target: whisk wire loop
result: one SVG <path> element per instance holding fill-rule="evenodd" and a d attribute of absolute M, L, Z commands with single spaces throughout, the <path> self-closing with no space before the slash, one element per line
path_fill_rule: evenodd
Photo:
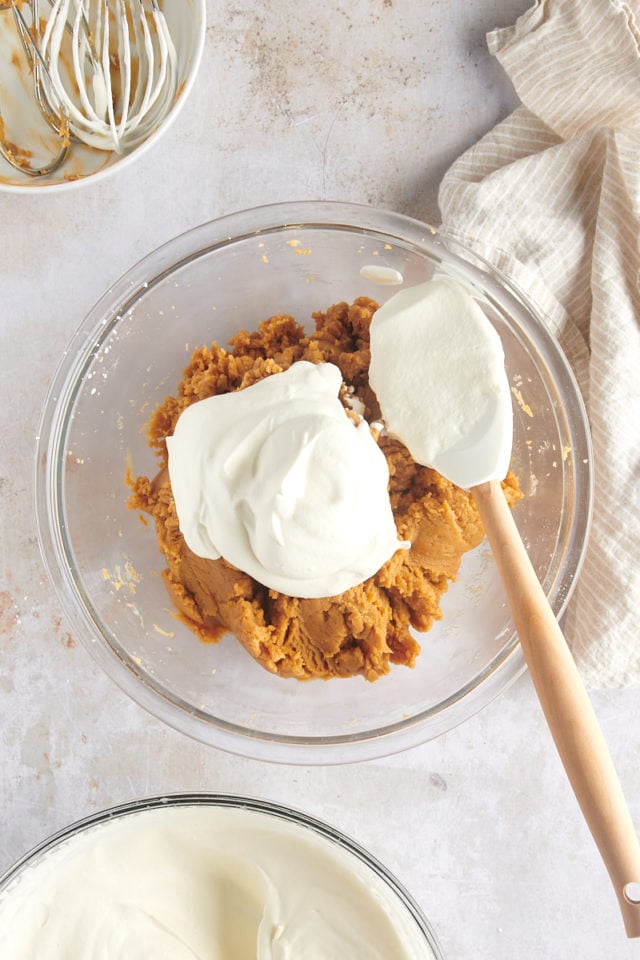
<path fill-rule="evenodd" d="M 38 0 L 31 0 L 30 10 L 31 16 L 31 28 L 26 21 L 21 9 L 13 0 L 6 2 L 0 2 L 0 11 L 11 10 L 28 67 L 32 74 L 35 100 L 45 120 L 61 141 L 57 154 L 47 163 L 33 166 L 30 160 L 31 152 L 16 146 L 5 138 L 4 122 L 0 109 L 0 153 L 11 166 L 29 177 L 43 177 L 55 172 L 65 161 L 69 153 L 70 141 L 68 118 L 64 112 L 52 111 L 42 92 L 42 75 L 48 73 L 47 66 L 37 42 L 40 22 Z"/>
<path fill-rule="evenodd" d="M 37 0 L 31 0 L 32 31 L 28 27 L 16 0 L 0 0 L 0 11 L 10 3 L 33 75 L 35 98 L 43 116 L 62 139 L 64 156 L 56 158 L 56 167 L 65 160 L 70 137 L 97 149 L 125 153 L 131 150 L 149 136 L 174 105 L 178 87 L 177 54 L 166 19 L 157 0 L 47 0 L 50 7 L 42 32 Z M 51 164 L 30 172 L 35 176 L 51 171 Z"/>

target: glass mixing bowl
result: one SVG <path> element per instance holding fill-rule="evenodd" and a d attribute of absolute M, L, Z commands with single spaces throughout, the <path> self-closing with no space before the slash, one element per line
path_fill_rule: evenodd
<path fill-rule="evenodd" d="M 287 837 L 299 839 L 294 847 L 280 843 L 279 858 L 289 857 L 294 877 L 297 866 L 295 850 L 305 849 L 309 833 L 321 844 L 324 856 L 341 864 L 341 869 L 347 871 L 355 892 L 359 883 L 366 883 L 366 895 L 392 909 L 396 933 L 411 956 L 421 960 L 444 960 L 435 935 L 419 906 L 394 876 L 366 850 L 331 826 L 288 807 L 244 797 L 202 793 L 146 798 L 107 809 L 64 828 L 40 844 L 0 877 L 0 920 L 4 901 L 11 905 L 13 896 L 23 897 L 43 879 L 38 877 L 38 867 L 44 865 L 50 879 L 58 880 L 74 857 L 88 853 L 96 836 L 102 845 L 100 855 L 93 852 L 90 874 L 86 878 L 90 898 L 93 881 L 102 893 L 110 887 L 93 873 L 103 863 L 109 838 L 109 829 L 131 818 L 138 818 L 139 827 L 133 839 L 158 832 L 159 845 L 154 854 L 154 873 L 162 875 L 164 884 L 163 857 L 170 857 L 174 863 L 173 834 L 165 836 L 168 825 L 166 818 L 154 827 L 154 815 L 172 809 L 172 825 L 182 819 L 184 842 L 177 850 L 179 869 L 189 848 L 189 839 L 197 835 L 196 828 L 189 825 L 189 811 L 217 808 L 237 811 L 254 831 L 259 829 L 256 814 L 277 821 L 273 826 L 287 825 Z M 201 847 L 214 852 L 219 843 L 212 831 L 220 830 L 214 817 L 210 822 L 198 819 L 198 829 L 206 822 L 207 835 Z M 101 915 L 117 909 L 120 917 L 127 917 L 120 903 L 103 903 Z M 245 914 L 238 914 L 237 909 L 226 916 L 230 927 L 239 915 L 243 923 L 247 922 Z M 192 899 L 193 891 L 184 890 L 196 917 L 199 911 Z M 200 863 L 196 876 L 201 877 L 204 868 Z M 142 956 L 144 942 L 136 946 Z M 122 839 L 115 846 L 122 853 Z M 154 894 L 155 883 L 151 883 L 148 889 Z M 307 852 L 310 856 L 316 848 L 312 845 Z M 348 926 L 348 901 L 345 917 Z"/>
<path fill-rule="evenodd" d="M 312 311 L 365 294 L 382 301 L 399 288 L 379 285 L 359 274 L 363 267 L 384 266 L 400 272 L 406 285 L 422 282 L 443 269 L 454 273 L 483 297 L 483 308 L 501 335 L 514 396 L 513 466 L 525 495 L 513 513 L 553 610 L 560 617 L 571 592 L 585 549 L 591 506 L 591 449 L 583 403 L 567 362 L 542 321 L 508 281 L 426 225 L 400 215 L 351 204 L 306 202 L 274 205 L 238 213 L 198 227 L 157 249 L 112 286 L 87 317 L 65 352 L 46 401 L 38 443 L 36 488 L 39 535 L 45 563 L 68 616 L 102 667 L 137 702 L 174 727 L 219 748 L 262 759 L 306 763 L 346 762 L 385 755 L 440 735 L 482 708 L 520 674 L 524 664 L 496 569 L 486 544 L 465 555 L 458 578 L 442 599 L 443 619 L 419 638 L 423 650 L 414 670 L 398 667 L 373 685 L 359 678 L 301 683 L 268 674 L 229 636 L 217 644 L 202 644 L 174 615 L 160 575 L 163 566 L 153 529 L 127 508 L 126 469 L 153 477 L 157 465 L 143 429 L 155 405 L 174 392 L 194 349 L 215 339 L 224 344 L 239 328 L 253 329 L 271 314 L 287 312 L 307 324 Z"/>

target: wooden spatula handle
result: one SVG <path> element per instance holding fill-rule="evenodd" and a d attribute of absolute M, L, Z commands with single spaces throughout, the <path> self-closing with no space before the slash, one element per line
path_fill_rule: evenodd
<path fill-rule="evenodd" d="M 496 561 L 525 658 L 549 727 L 576 797 L 608 871 L 617 896 L 628 937 L 640 937 L 640 845 L 608 749 L 568 646 L 538 580 L 498 482 L 489 482 L 473 488 L 472 492 Z"/>

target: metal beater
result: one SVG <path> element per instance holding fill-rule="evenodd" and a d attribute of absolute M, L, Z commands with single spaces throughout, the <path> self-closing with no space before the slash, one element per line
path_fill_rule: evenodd
<path fill-rule="evenodd" d="M 165 17 L 156 0 L 47 0 L 48 12 L 41 18 L 39 0 L 28 0 L 27 15 L 23 12 L 25 0 L 0 0 L 0 10 L 11 10 L 33 80 L 34 96 L 44 118 L 60 140 L 60 150 L 50 163 L 32 168 L 27 159 L 29 152 L 17 148 L 5 138 L 4 130 L 0 128 L 0 151 L 10 164 L 30 176 L 43 176 L 56 170 L 65 160 L 73 140 L 80 141 L 96 149 L 121 153 L 130 152 L 153 132 L 172 107 L 178 88 L 177 55 Z"/>

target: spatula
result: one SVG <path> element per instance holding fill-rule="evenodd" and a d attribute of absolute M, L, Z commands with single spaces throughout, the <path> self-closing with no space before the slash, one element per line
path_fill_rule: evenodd
<path fill-rule="evenodd" d="M 497 334 L 484 313 L 462 285 L 446 277 L 403 290 L 390 299 L 376 314 L 372 323 L 370 380 L 378 398 L 387 427 L 407 445 L 415 460 L 435 469 L 456 485 L 469 489 L 476 504 L 503 583 L 520 644 L 549 727 L 574 792 L 614 885 L 628 937 L 640 937 L 640 846 L 613 763 L 571 653 L 534 570 L 500 486 L 509 462 L 513 436 L 510 392 L 501 348 L 496 344 Z M 447 403 L 455 419 L 451 445 L 431 446 L 431 437 L 443 437 L 442 409 Z"/>

